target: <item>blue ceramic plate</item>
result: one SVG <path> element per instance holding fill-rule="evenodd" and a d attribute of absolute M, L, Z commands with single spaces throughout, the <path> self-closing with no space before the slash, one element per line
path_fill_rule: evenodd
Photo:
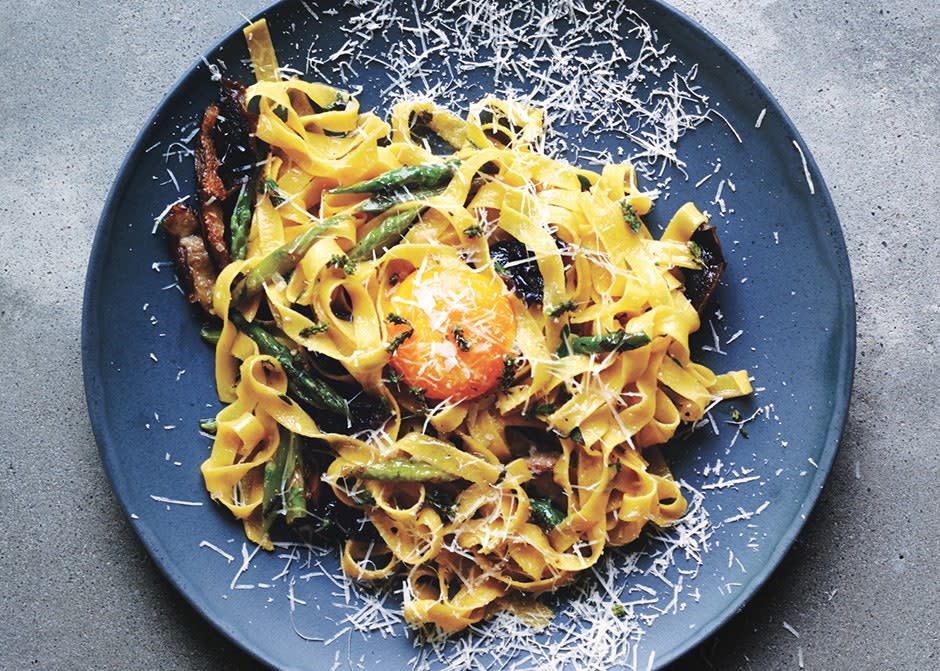
<path fill-rule="evenodd" d="M 602 567 L 626 612 L 590 623 L 580 619 L 572 606 L 587 598 L 571 589 L 555 598 L 556 623 L 516 650 L 502 637 L 497 645 L 482 644 L 481 664 L 512 658 L 527 669 L 592 656 L 586 645 L 544 647 L 575 631 L 588 641 L 619 640 L 612 668 L 660 668 L 718 629 L 766 581 L 798 534 L 827 477 L 842 430 L 851 387 L 855 339 L 852 283 L 844 242 L 825 184 L 799 135 L 770 94 L 735 56 L 691 20 L 655 1 L 631 3 L 662 52 L 635 82 L 637 95 L 668 88 L 673 74 L 686 77 L 687 115 L 709 114 L 674 145 L 681 164 L 655 161 L 645 167 L 654 177 L 643 186 L 664 188 L 649 223 L 659 229 L 679 204 L 692 199 L 713 216 L 730 264 L 697 341 L 698 358 L 715 369 L 747 368 L 758 390 L 753 397 L 715 408 L 713 422 L 666 450 L 676 476 L 686 481 L 697 512 L 679 533 L 683 544 L 647 537 Z M 225 75 L 250 82 L 242 35 L 237 29 L 175 86 L 133 145 L 105 206 L 91 256 L 84 301 L 83 348 L 86 394 L 102 459 L 120 501 L 142 541 L 167 576 L 203 616 L 255 657 L 280 668 L 330 668 L 337 662 L 370 668 L 442 667 L 454 648 L 417 647 L 401 623 L 359 632 L 346 620 L 364 603 L 325 576 L 338 568 L 335 554 L 256 553 L 244 544 L 241 527 L 207 500 L 198 468 L 209 452 L 209 441 L 196 430 L 197 420 L 216 412 L 211 353 L 199 340 L 200 319 L 175 288 L 162 236 L 152 234 L 154 220 L 168 204 L 193 190 L 192 141 L 197 117 L 216 94 L 206 62 L 224 68 Z M 423 40 L 413 32 L 358 25 L 360 44 L 343 54 L 349 26 L 369 8 L 324 10 L 314 3 L 289 0 L 266 11 L 281 63 L 317 79 L 313 65 L 334 82 L 361 87 L 363 107 L 383 109 L 395 92 L 390 77 L 406 76 L 413 88 L 458 78 L 448 95 L 467 98 L 513 85 L 522 92 L 533 85 L 487 68 L 450 72 L 440 61 L 426 70 L 390 66 L 386 52 L 403 47 L 420 54 L 450 39 L 440 57 L 483 39 L 442 14 L 415 16 L 408 2 L 408 21 L 438 22 L 445 27 Z M 584 62 L 604 63 L 613 47 L 583 38 L 585 22 L 611 19 L 618 2 L 552 21 L 556 43 L 581 43 Z M 583 164 L 604 148 L 617 158 L 636 154 L 637 146 L 614 131 L 578 136 L 576 118 L 567 130 L 567 155 Z M 638 56 L 642 34 L 635 16 L 625 15 L 615 41 L 625 54 Z M 533 49 L 543 48 L 532 31 L 513 18 L 511 37 Z M 571 80 L 550 59 L 529 59 L 561 83 Z M 392 592 L 385 603 L 393 621 L 401 598 Z M 731 423 L 733 406 L 747 422 L 744 433 Z M 592 98 L 586 81 L 582 114 L 592 115 Z M 615 599 L 603 596 L 595 605 L 604 613 Z M 472 636 L 481 641 L 488 631 L 485 626 Z M 608 82 L 600 97 L 615 95 Z M 593 28 L 594 41 L 609 39 Z"/>

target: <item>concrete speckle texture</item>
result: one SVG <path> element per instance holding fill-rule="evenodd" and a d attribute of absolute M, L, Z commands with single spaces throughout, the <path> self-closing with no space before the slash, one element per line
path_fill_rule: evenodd
<path fill-rule="evenodd" d="M 882 2 L 674 0 L 674 4 L 730 47 L 772 91 L 799 129 L 822 171 L 839 213 L 853 270 L 857 298 L 858 344 L 855 384 L 846 431 L 828 482 L 799 539 L 764 588 L 720 631 L 671 669 L 799 669 L 872 669 L 940 669 L 940 592 L 936 580 L 940 546 L 940 452 L 937 448 L 940 371 L 936 359 L 940 329 L 940 289 L 932 273 L 940 269 L 936 213 L 940 211 L 940 4 L 909 1 Z M 2 436 L 0 590 L 0 669 L 253 669 L 258 665 L 204 622 L 160 574 L 124 518 L 101 466 L 84 401 L 79 337 L 84 276 L 93 237 L 106 194 L 134 137 L 170 86 L 215 42 L 264 3 L 245 0 L 223 3 L 76 2 L 0 3 L 0 151 L 8 168 L 0 186 L 0 336 L 5 355 L 0 371 Z"/>

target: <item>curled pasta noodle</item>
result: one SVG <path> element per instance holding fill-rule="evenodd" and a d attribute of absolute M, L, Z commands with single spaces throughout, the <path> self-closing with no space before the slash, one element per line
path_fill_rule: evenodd
<path fill-rule="evenodd" d="M 641 221 L 653 206 L 629 163 L 604 166 L 599 172 L 579 168 L 541 153 L 543 111 L 515 102 L 485 97 L 463 118 L 426 100 L 398 103 L 388 121 L 360 108 L 355 98 L 330 86 L 258 75 L 245 100 L 258 114 L 257 136 L 270 148 L 260 171 L 268 188 L 257 191 L 246 258 L 222 269 L 212 302 L 224 325 L 216 349 L 216 383 L 223 402 L 211 455 L 201 467 L 209 494 L 244 523 L 249 538 L 270 549 L 271 491 L 287 508 L 289 472 L 270 485 L 285 430 L 329 457 L 319 470 L 297 457 L 310 507 L 324 486 L 341 505 L 357 509 L 376 531 L 372 540 L 346 539 L 340 560 L 344 572 L 360 581 L 405 576 L 405 618 L 412 624 L 432 623 L 455 632 L 486 617 L 512 594 L 545 592 L 566 584 L 597 562 L 607 548 L 631 543 L 649 523 L 666 528 L 684 514 L 687 503 L 656 448 L 672 439 L 681 425 L 699 421 L 715 401 L 751 393 L 747 372 L 715 373 L 692 359 L 688 337 L 700 328 L 699 313 L 685 293 L 684 275 L 703 266 L 691 239 L 707 219 L 692 203 L 683 204 L 658 240 Z M 381 421 L 364 429 L 333 421 L 295 395 L 286 361 L 263 350 L 237 322 L 263 323 L 309 374 L 377 400 L 386 411 Z M 237 289 L 272 253 L 336 218 L 287 272 L 268 277 L 261 292 L 242 301 Z M 464 362 L 499 368 L 486 389 L 463 392 L 456 382 L 444 392 L 408 382 L 459 373 Z M 430 187 L 418 182 L 353 191 L 351 187 L 416 167 L 445 174 Z M 252 34 L 262 73 L 276 61 L 256 26 Z M 362 254 L 360 249 L 413 210 L 408 226 Z M 459 281 L 477 277 L 493 296 L 463 296 Z M 433 335 L 427 350 L 441 360 L 407 361 L 407 351 Z M 434 135 L 453 148 L 449 155 L 434 154 L 425 138 Z M 492 327 L 496 306 L 505 305 L 506 328 Z M 530 281 L 541 289 L 534 297 L 524 291 Z M 425 292 L 421 281 L 440 283 Z"/>

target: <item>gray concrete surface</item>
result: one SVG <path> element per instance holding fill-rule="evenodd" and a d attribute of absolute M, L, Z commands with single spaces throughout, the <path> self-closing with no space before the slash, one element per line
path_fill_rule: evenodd
<path fill-rule="evenodd" d="M 940 296 L 937 282 L 940 143 L 940 3 L 912 1 L 755 0 L 743 1 L 673 0 L 743 58 L 781 101 L 818 161 L 841 216 L 857 289 L 859 338 L 855 388 L 848 425 L 830 480 L 801 537 L 767 586 L 718 634 L 674 667 L 676 671 L 692 669 L 798 669 L 798 648 L 807 670 L 889 669 L 922 671 L 940 668 L 940 517 L 938 435 Z M 170 85 L 216 40 L 263 4 L 262 0 L 235 0 L 227 3 L 86 1 L 14 3 L 0 4 L 0 150 L 7 173 L 0 181 L 0 342 L 5 344 L 0 376 L 0 507 L 0 613 L 0 669 L 250 669 L 256 665 L 202 621 L 157 571 L 123 517 L 100 464 L 83 397 L 79 337 L 82 291 L 88 254 L 104 199 L 131 141 Z"/>

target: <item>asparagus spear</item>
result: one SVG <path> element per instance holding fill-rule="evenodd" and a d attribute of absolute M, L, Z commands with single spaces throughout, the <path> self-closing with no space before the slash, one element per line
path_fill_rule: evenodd
<path fill-rule="evenodd" d="M 255 180 L 253 179 L 242 186 L 236 201 L 230 222 L 230 255 L 233 260 L 243 260 L 246 256 L 250 222 L 252 214 L 252 193 L 255 187 Z"/>
<path fill-rule="evenodd" d="M 262 509 L 264 516 L 264 528 L 268 529 L 278 514 L 283 514 L 289 524 L 307 513 L 303 475 L 303 465 L 300 457 L 298 436 L 282 427 L 280 431 L 280 441 L 273 459 L 265 464 L 263 483 L 263 496 Z"/>
<path fill-rule="evenodd" d="M 530 506 L 532 514 L 536 521 L 543 529 L 550 530 L 557 526 L 565 519 L 565 515 L 554 507 L 551 501 L 547 499 L 530 498 Z"/>
<path fill-rule="evenodd" d="M 288 347 L 282 343 L 260 325 L 247 321 L 237 310 L 231 310 L 230 319 L 235 326 L 255 341 L 262 352 L 277 359 L 288 377 L 288 390 L 289 394 L 310 406 L 342 416 L 349 419 L 349 407 L 341 395 L 325 382 L 311 375 L 296 363 Z"/>
<path fill-rule="evenodd" d="M 402 458 L 394 458 L 387 461 L 357 466 L 351 471 L 350 475 L 361 479 L 402 482 L 442 482 L 458 480 L 458 476 L 447 472 L 431 464 Z"/>
<path fill-rule="evenodd" d="M 629 333 L 623 330 L 618 330 L 595 336 L 564 336 L 558 351 L 558 356 L 566 356 L 570 354 L 596 354 L 604 352 L 624 351 L 638 348 L 650 343 L 650 337 L 644 333 Z"/>
<path fill-rule="evenodd" d="M 214 435 L 217 431 L 218 427 L 218 421 L 214 418 L 203 418 L 205 419 L 200 419 L 198 423 L 200 430 L 206 433 Z"/>
<path fill-rule="evenodd" d="M 200 330 L 200 336 L 204 342 L 213 346 L 217 345 L 221 336 L 221 328 L 217 326 L 206 324 Z"/>
<path fill-rule="evenodd" d="M 265 283 L 277 274 L 283 275 L 291 271 L 319 238 L 346 218 L 349 215 L 337 215 L 322 221 L 319 225 L 311 227 L 307 231 L 269 253 L 237 284 L 232 294 L 232 305 L 237 306 L 245 300 L 258 294 L 262 289 Z"/>
<path fill-rule="evenodd" d="M 371 257 L 374 252 L 379 252 L 379 256 L 386 249 L 395 245 L 414 223 L 420 208 L 412 208 L 388 217 L 370 232 L 351 249 L 347 255 L 348 259 L 353 262 L 360 261 Z"/>
<path fill-rule="evenodd" d="M 408 166 L 391 170 L 374 178 L 344 187 L 336 188 L 330 191 L 335 194 L 376 192 L 403 187 L 436 187 L 452 176 L 459 165 L 459 161 L 449 160 L 443 163 L 425 164 L 414 166 Z"/>
<path fill-rule="evenodd" d="M 357 210 L 367 214 L 379 214 L 396 205 L 429 198 L 442 193 L 443 187 L 429 189 L 415 190 L 413 191 L 407 188 L 401 188 L 390 191 L 377 193 L 359 204 Z"/>

